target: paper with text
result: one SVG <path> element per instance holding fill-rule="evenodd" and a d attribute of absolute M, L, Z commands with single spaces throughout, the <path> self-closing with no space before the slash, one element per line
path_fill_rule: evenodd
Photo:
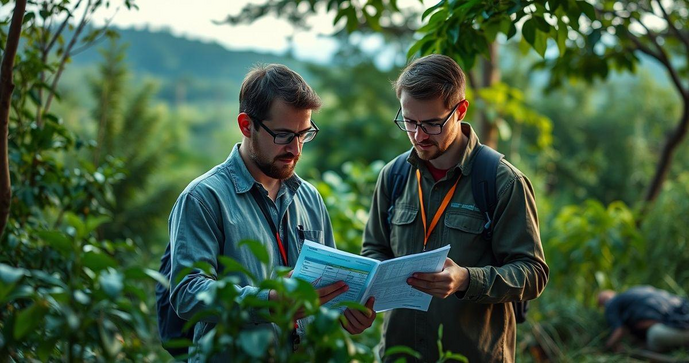
<path fill-rule="evenodd" d="M 375 297 L 374 311 L 378 312 L 398 308 L 407 308 L 427 311 L 431 300 L 432 296 L 412 288 L 406 283 L 406 279 L 416 272 L 439 272 L 442 268 L 450 247 L 449 245 L 435 250 L 388 260 L 382 262 L 369 258 L 334 249 L 311 241 L 305 241 L 300 254 L 292 276 L 310 282 L 317 288 L 323 287 L 342 280 L 349 285 L 349 290 L 324 305 L 331 308 L 343 301 L 353 301 L 364 304 L 370 295 Z M 338 309 L 345 310 L 344 306 Z"/>

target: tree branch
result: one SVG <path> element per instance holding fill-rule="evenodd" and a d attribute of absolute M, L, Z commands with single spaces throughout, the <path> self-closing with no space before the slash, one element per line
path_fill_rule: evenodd
<path fill-rule="evenodd" d="M 60 78 L 65 66 L 67 60 L 71 55 L 71 51 L 88 21 L 87 17 L 93 1 L 89 0 L 83 15 L 75 32 L 67 47 L 64 52 L 62 57 L 60 61 L 58 69 L 54 77 L 51 85 L 51 89 L 53 92 L 49 94 L 43 112 L 47 112 L 49 110 L 57 88 L 57 84 Z M 40 124 L 39 128 L 44 125 Z"/>
<path fill-rule="evenodd" d="M 78 8 L 83 0 L 79 0 L 76 4 L 72 10 L 72 11 L 68 12 L 67 16 L 56 31 L 51 40 L 44 50 L 46 52 L 44 53 L 49 53 L 51 49 L 54 45 L 57 40 L 68 23 L 73 14 Z"/>
<path fill-rule="evenodd" d="M 99 42 L 106 36 L 106 32 L 109 27 L 114 19 L 114 17 L 117 13 L 117 9 L 115 13 L 111 18 L 108 19 L 102 29 L 100 29 L 104 32 L 96 38 L 78 48 L 74 49 L 71 53 L 72 57 L 82 52 L 95 44 Z"/>
<path fill-rule="evenodd" d="M 48 64 L 48 57 L 54 45 L 59 38 L 74 13 L 79 7 L 82 1 L 83 0 L 79 0 L 71 11 L 68 12 L 66 18 L 60 25 L 50 41 L 43 47 L 41 47 L 41 59 L 43 64 Z M 43 124 L 43 87 L 38 87 L 38 94 L 39 104 L 36 111 L 36 121 L 37 125 L 42 126 Z M 45 70 L 40 72 L 40 76 L 39 76 L 41 83 L 46 83 Z M 55 92 L 54 88 L 50 91 Z M 49 95 L 49 99 L 53 96 Z"/>
<path fill-rule="evenodd" d="M 669 74 L 672 81 L 685 102 L 689 102 L 689 93 L 683 84 L 676 70 L 671 63 L 666 53 L 657 40 L 657 36 L 644 24 L 640 21 L 635 19 L 647 32 L 648 37 L 658 50 L 658 53 L 653 52 L 642 44 L 641 42 L 632 35 L 630 38 L 635 44 L 639 50 L 652 56 L 658 60 L 666 69 Z"/>
<path fill-rule="evenodd" d="M 2 60 L 0 67 L 0 236 L 2 236 L 8 220 L 11 202 L 11 183 L 9 171 L 8 146 L 8 138 L 9 116 L 11 105 L 11 99 L 14 88 L 13 79 L 13 72 L 14 62 L 19 44 L 26 5 L 26 0 L 16 0 L 15 8 L 13 13 Z"/>
<path fill-rule="evenodd" d="M 666 21 L 670 29 L 680 41 L 684 44 L 689 52 L 689 39 L 683 36 L 677 27 L 675 26 L 666 10 L 662 4 L 661 0 L 656 0 L 659 7 L 663 15 L 663 17 Z"/>

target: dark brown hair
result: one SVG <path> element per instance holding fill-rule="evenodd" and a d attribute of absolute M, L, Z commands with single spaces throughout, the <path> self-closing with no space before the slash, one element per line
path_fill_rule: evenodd
<path fill-rule="evenodd" d="M 438 97 L 442 97 L 445 105 L 449 109 L 465 98 L 465 77 L 463 71 L 453 59 L 447 56 L 438 54 L 433 54 L 418 59 L 414 61 L 405 68 L 397 80 L 393 85 L 395 89 L 397 97 L 400 98 L 402 91 L 406 91 L 411 97 L 421 100 L 426 100 Z"/>
<path fill-rule="evenodd" d="M 239 113 L 243 112 L 262 121 L 268 117 L 268 113 L 275 99 L 278 98 L 295 108 L 302 110 L 306 109 L 317 110 L 322 105 L 319 97 L 300 75 L 283 65 L 277 64 L 255 65 L 246 76 L 242 84 L 239 96 Z"/>

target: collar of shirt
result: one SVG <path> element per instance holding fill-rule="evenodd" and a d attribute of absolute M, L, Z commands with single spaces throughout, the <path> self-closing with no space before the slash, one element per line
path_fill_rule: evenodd
<path fill-rule="evenodd" d="M 253 177 L 248 170 L 240 154 L 239 149 L 240 143 L 236 143 L 230 154 L 224 163 L 227 167 L 231 179 L 237 194 L 248 192 L 255 184 L 259 184 Z M 284 188 L 289 189 L 292 193 L 296 193 L 302 183 L 301 178 L 296 175 L 296 173 L 288 179 L 283 180 L 279 191 L 280 196 L 285 192 Z"/>
<path fill-rule="evenodd" d="M 458 163 L 447 171 L 445 178 L 453 178 L 457 169 L 459 169 L 464 176 L 470 175 L 475 155 L 475 151 L 480 144 L 479 138 L 469 123 L 461 122 L 461 132 L 468 136 L 468 141 L 465 150 Z M 418 157 L 418 155 L 413 148 L 407 160 L 414 166 L 420 170 L 425 177 L 433 178 L 427 168 L 420 166 L 425 165 L 425 162 Z"/>

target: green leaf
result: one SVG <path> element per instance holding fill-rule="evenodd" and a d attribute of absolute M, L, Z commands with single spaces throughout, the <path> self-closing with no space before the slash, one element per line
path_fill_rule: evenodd
<path fill-rule="evenodd" d="M 472 39 L 473 46 L 479 53 L 483 55 L 488 59 L 490 59 L 491 55 L 490 54 L 489 45 L 486 38 L 485 37 L 480 35 L 481 34 L 476 34 Z"/>
<path fill-rule="evenodd" d="M 20 311 L 17 316 L 14 326 L 14 339 L 20 340 L 28 333 L 35 330 L 42 321 L 48 310 L 47 306 L 40 301 L 34 303 L 27 308 Z"/>
<path fill-rule="evenodd" d="M 26 274 L 26 270 L 22 268 L 17 268 L 1 263 L 0 264 L 0 282 L 7 285 L 16 283 L 20 279 Z"/>
<path fill-rule="evenodd" d="M 551 26 L 543 17 L 534 15 L 532 18 L 534 21 L 537 28 L 538 29 L 546 33 L 550 31 L 551 27 Z"/>
<path fill-rule="evenodd" d="M 238 340 L 239 344 L 245 353 L 256 359 L 262 358 L 265 354 L 269 345 L 272 343 L 273 337 L 272 329 L 271 331 L 263 329 L 258 330 L 246 330 L 240 333 Z"/>
<path fill-rule="evenodd" d="M 4 302 L 4 299 L 13 291 L 16 284 L 27 272 L 26 270 L 19 268 L 15 268 L 5 264 L 0 263 L 0 302 Z"/>
<path fill-rule="evenodd" d="M 448 12 L 446 9 L 441 9 L 435 13 L 431 16 L 428 22 L 428 25 L 434 24 L 439 25 L 443 23 L 447 20 Z"/>
<path fill-rule="evenodd" d="M 373 31 L 378 32 L 382 31 L 379 20 L 379 17 L 375 16 L 376 15 L 371 15 L 365 10 L 364 9 L 363 13 L 367 23 L 368 23 Z"/>
<path fill-rule="evenodd" d="M 433 36 L 428 35 L 415 42 L 410 48 L 407 53 L 407 58 L 409 59 L 415 56 L 419 51 L 423 45 L 433 40 Z"/>
<path fill-rule="evenodd" d="M 560 54 L 560 56 L 564 55 L 566 50 L 566 42 L 568 38 L 568 32 L 567 25 L 559 19 L 558 23 L 557 38 L 556 40 Z"/>
<path fill-rule="evenodd" d="M 333 25 L 337 25 L 341 18 L 347 15 L 346 7 L 341 9 L 339 9 L 334 19 L 333 24 Z"/>
<path fill-rule="evenodd" d="M 596 14 L 595 7 L 591 4 L 584 0 L 580 0 L 576 2 L 576 3 L 581 11 L 591 20 L 596 20 Z"/>
<path fill-rule="evenodd" d="M 116 338 L 117 328 L 114 323 L 107 319 L 104 319 L 102 323 L 98 325 L 100 338 L 101 338 L 102 344 L 105 349 L 105 351 L 109 357 L 114 357 L 121 351 L 122 347 L 122 343 Z"/>
<path fill-rule="evenodd" d="M 23 24 L 25 24 L 29 22 L 35 18 L 35 13 L 31 12 L 29 12 L 25 14 L 23 20 Z M 41 13 L 42 15 L 42 10 Z"/>
<path fill-rule="evenodd" d="M 550 12 L 553 13 L 559 8 L 560 4 L 560 0 L 550 0 L 548 1 Z"/>
<path fill-rule="evenodd" d="M 395 346 L 391 347 L 386 350 L 384 355 L 386 356 L 390 356 L 396 354 L 404 354 L 409 355 L 417 359 L 421 359 L 422 358 L 421 354 L 409 347 L 399 345 L 401 346 Z"/>
<path fill-rule="evenodd" d="M 173 339 L 163 343 L 163 347 L 168 348 L 185 348 L 189 347 L 193 345 L 192 341 L 188 339 Z"/>
<path fill-rule="evenodd" d="M 441 0 L 441 1 L 425 10 L 421 18 L 422 21 L 428 16 L 445 3 L 445 0 Z"/>
<path fill-rule="evenodd" d="M 74 251 L 74 242 L 63 233 L 58 231 L 38 231 L 37 235 L 50 246 L 59 252 L 66 257 L 70 254 L 69 253 Z"/>
<path fill-rule="evenodd" d="M 144 271 L 146 275 L 150 277 L 154 280 L 167 288 L 169 288 L 169 282 L 168 278 L 159 272 L 151 269 L 145 269 Z"/>
<path fill-rule="evenodd" d="M 269 255 L 267 250 L 265 246 L 261 242 L 254 240 L 244 240 L 239 243 L 239 246 L 246 245 L 251 251 L 256 258 L 262 263 L 267 265 L 269 262 Z"/>
<path fill-rule="evenodd" d="M 71 212 L 66 212 L 64 218 L 68 225 L 73 226 L 76 230 L 76 238 L 80 241 L 86 234 L 86 227 L 84 223 L 81 218 L 80 218 L 75 214 Z"/>
<path fill-rule="evenodd" d="M 124 286 L 123 282 L 123 278 L 122 274 L 112 269 L 101 275 L 100 274 L 99 280 L 102 290 L 109 296 L 113 299 L 116 299 L 120 294 Z"/>
<path fill-rule="evenodd" d="M 76 290 L 73 295 L 75 300 L 80 303 L 84 305 L 88 305 L 89 304 L 91 300 L 89 296 L 84 292 L 81 290 Z"/>
<path fill-rule="evenodd" d="M 108 216 L 99 216 L 97 217 L 89 216 L 86 221 L 86 226 L 85 230 L 87 234 L 95 230 L 102 224 L 108 222 L 112 220 L 112 218 Z"/>
<path fill-rule="evenodd" d="M 543 57 L 545 53 L 547 46 L 547 34 L 536 29 L 535 21 L 533 17 L 525 22 L 523 26 L 522 31 L 524 38 L 534 49 L 537 53 Z"/>
<path fill-rule="evenodd" d="M 492 43 L 495 39 L 498 33 L 501 29 L 503 25 L 502 21 L 498 20 L 492 20 L 483 24 L 482 28 L 485 35 L 487 41 Z"/>
<path fill-rule="evenodd" d="M 598 43 L 601 38 L 601 30 L 599 29 L 593 29 L 588 35 L 587 37 L 588 45 L 592 50 L 597 43 Z"/>
<path fill-rule="evenodd" d="M 526 20 L 522 27 L 522 32 L 523 36 L 527 43 L 531 44 L 532 46 L 535 42 L 536 32 L 536 27 L 532 17 L 531 19 Z"/>
<path fill-rule="evenodd" d="M 447 360 L 452 360 L 460 362 L 469 363 L 469 362 L 468 358 L 460 354 L 447 351 L 443 355 L 443 357 Z"/>
<path fill-rule="evenodd" d="M 54 338 L 52 339 L 46 339 L 41 342 L 37 350 L 37 353 L 40 361 L 46 362 L 49 361 L 54 351 L 56 345 L 60 338 Z"/>
<path fill-rule="evenodd" d="M 225 256 L 219 256 L 218 260 L 223 267 L 223 273 L 228 274 L 226 273 L 233 272 L 239 272 L 247 276 L 251 281 L 255 280 L 255 276 L 242 265 L 235 260 L 229 257 Z"/>
<path fill-rule="evenodd" d="M 117 262 L 112 258 L 104 253 L 97 251 L 89 251 L 84 253 L 82 257 L 82 262 L 84 266 L 96 272 L 100 271 L 109 267 L 113 268 L 117 268 L 118 266 Z"/>

